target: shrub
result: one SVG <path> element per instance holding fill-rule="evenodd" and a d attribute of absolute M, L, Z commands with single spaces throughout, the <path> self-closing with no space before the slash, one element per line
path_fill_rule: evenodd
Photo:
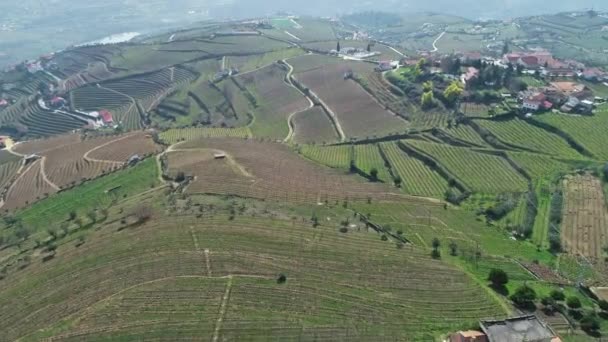
<path fill-rule="evenodd" d="M 500 269 L 492 269 L 489 273 L 488 280 L 491 282 L 494 287 L 504 287 L 508 282 L 509 281 L 507 273 L 504 270 Z"/>
<path fill-rule="evenodd" d="M 385 235 L 382 235 L 381 238 L 382 241 L 387 241 L 388 239 L 389 238 Z"/>
<path fill-rule="evenodd" d="M 277 283 L 279 284 L 282 284 L 286 282 L 287 278 L 285 274 L 281 273 L 281 275 L 280 273 L 277 279 Z"/>
<path fill-rule="evenodd" d="M 587 313 L 580 321 L 580 325 L 581 329 L 589 333 L 595 334 L 600 328 L 600 324 L 599 320 L 595 314 L 593 313 Z"/>
<path fill-rule="evenodd" d="M 515 293 L 511 296 L 511 300 L 519 307 L 524 308 L 530 308 L 530 309 L 534 307 L 534 301 L 537 297 L 536 292 L 530 286 L 524 285 L 517 289 Z"/>
<path fill-rule="evenodd" d="M 437 259 L 441 258 L 441 254 L 440 254 L 439 250 L 433 249 L 431 253 L 431 255 L 433 259 Z"/>
<path fill-rule="evenodd" d="M 602 300 L 601 299 L 598 303 L 599 306 L 602 311 L 608 312 L 608 301 Z"/>
<path fill-rule="evenodd" d="M 371 180 L 375 182 L 378 181 L 378 172 L 377 168 L 373 168 L 370 170 L 370 174 Z"/>
<path fill-rule="evenodd" d="M 342 233 L 346 233 L 348 232 L 348 228 L 344 227 L 342 227 L 338 230 Z"/>
<path fill-rule="evenodd" d="M 558 290 L 555 290 L 551 291 L 550 295 L 554 300 L 558 301 L 562 301 L 565 299 L 565 295 L 562 291 Z"/>
<path fill-rule="evenodd" d="M 582 307 L 582 304 L 579 298 L 574 296 L 570 297 L 568 297 L 566 303 L 569 308 L 574 309 L 578 309 Z"/>

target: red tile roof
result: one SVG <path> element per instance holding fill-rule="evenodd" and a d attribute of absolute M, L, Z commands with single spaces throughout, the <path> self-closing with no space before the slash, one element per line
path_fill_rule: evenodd
<path fill-rule="evenodd" d="M 112 115 L 109 111 L 105 110 L 100 110 L 99 113 L 104 123 L 109 124 L 109 123 L 113 123 L 113 119 Z"/>
<path fill-rule="evenodd" d="M 539 59 L 535 56 L 524 56 L 519 59 L 526 65 L 529 66 L 537 66 L 539 63 Z"/>

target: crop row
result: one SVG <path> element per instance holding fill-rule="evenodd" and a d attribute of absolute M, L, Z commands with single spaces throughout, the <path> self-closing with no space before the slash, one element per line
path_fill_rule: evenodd
<path fill-rule="evenodd" d="M 499 156 L 473 151 L 469 149 L 416 141 L 408 141 L 407 143 L 416 148 L 428 154 L 448 169 L 471 189 L 476 192 L 489 193 L 512 192 L 524 192 L 527 188 L 527 183 L 525 178 L 518 174 L 506 160 Z"/>
<path fill-rule="evenodd" d="M 396 143 L 383 143 L 382 147 L 392 168 L 400 177 L 402 181 L 401 185 L 405 192 L 409 194 L 425 196 L 439 197 L 443 196 L 448 187 L 448 182 L 436 172 L 428 167 L 421 161 L 409 155 L 400 149 Z"/>
<path fill-rule="evenodd" d="M 481 126 L 489 130 L 497 137 L 501 140 L 512 145 L 522 146 L 536 151 L 566 158 L 581 158 L 582 156 L 572 149 L 564 139 L 554 134 L 532 125 L 520 119 L 513 119 L 508 121 L 503 121 L 497 122 L 489 120 L 477 120 L 476 122 Z"/>
<path fill-rule="evenodd" d="M 182 141 L 203 138 L 231 137 L 238 138 L 247 138 L 251 137 L 251 133 L 248 127 L 230 128 L 197 127 L 189 127 L 191 128 L 170 129 L 164 132 L 160 133 L 160 138 L 168 144 L 173 144 Z"/>

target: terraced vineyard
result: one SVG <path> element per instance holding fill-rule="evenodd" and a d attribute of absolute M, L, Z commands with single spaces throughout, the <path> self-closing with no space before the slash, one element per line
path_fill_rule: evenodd
<path fill-rule="evenodd" d="M 443 129 L 448 135 L 456 139 L 475 146 L 485 147 L 488 146 L 486 142 L 483 139 L 471 126 L 461 124 L 455 127 L 447 128 Z"/>
<path fill-rule="evenodd" d="M 283 139 L 288 136 L 288 120 L 289 116 L 295 113 L 303 111 L 310 107 L 309 101 L 297 90 L 286 83 L 285 80 L 287 73 L 279 64 L 273 64 L 248 74 L 239 76 L 235 79 L 244 86 L 255 99 L 253 113 L 254 111 L 254 120 L 250 127 L 251 131 L 256 136 Z"/>
<path fill-rule="evenodd" d="M 0 193 L 7 187 L 16 175 L 19 169 L 22 164 L 22 159 L 4 150 L 0 150 Z"/>
<path fill-rule="evenodd" d="M 348 64 L 334 64 L 324 66 L 318 69 L 296 74 L 296 78 L 324 101 L 329 108 L 334 111 L 341 126 L 348 137 L 361 139 L 396 132 L 403 132 L 408 128 L 405 120 L 398 118 L 379 104 L 356 82 L 343 77 L 352 67 Z"/>
<path fill-rule="evenodd" d="M 293 138 L 294 142 L 301 144 L 320 143 L 327 143 L 334 142 L 339 139 L 333 124 L 330 120 L 327 115 L 321 107 L 315 105 L 315 107 L 297 114 L 292 118 L 292 125 L 295 126 Z"/>
<path fill-rule="evenodd" d="M 471 189 L 477 192 L 489 193 L 512 192 L 524 192 L 527 188 L 527 181 L 513 169 L 505 159 L 494 155 L 477 152 L 464 148 L 453 147 L 446 145 L 415 141 L 407 141 L 406 143 L 428 154 L 451 172 Z"/>
<path fill-rule="evenodd" d="M 563 114 L 553 115 L 543 115 L 536 118 L 537 120 L 550 125 L 557 129 L 567 133 L 597 157 L 603 160 L 608 160 L 608 149 L 605 148 L 605 136 L 602 130 L 596 128 L 608 126 L 608 109 L 604 106 L 593 116 L 572 116 Z"/>
<path fill-rule="evenodd" d="M 331 146 L 324 147 L 311 145 L 303 145 L 300 150 L 300 153 L 307 158 L 319 163 L 330 167 L 348 170 L 352 156 L 352 147 L 347 145 Z"/>
<path fill-rule="evenodd" d="M 383 160 L 377 145 L 366 144 L 368 145 L 356 145 L 354 149 L 355 161 L 355 166 L 370 176 L 373 168 L 377 171 L 377 179 L 388 184 L 392 184 L 393 180 L 388 171 Z"/>
<path fill-rule="evenodd" d="M 521 146 L 539 152 L 573 159 L 584 158 L 575 150 L 562 138 L 556 135 L 518 119 L 511 119 L 513 120 L 505 121 L 477 120 L 476 123 L 487 129 L 502 141 L 512 145 Z"/>
<path fill-rule="evenodd" d="M 166 144 L 173 144 L 182 141 L 209 137 L 210 138 L 223 137 L 246 138 L 251 137 L 251 133 L 248 127 L 230 128 L 220 128 L 198 127 L 190 127 L 192 128 L 176 129 L 171 129 L 160 133 L 159 136 Z"/>
<path fill-rule="evenodd" d="M 391 187 L 377 183 L 362 183 L 357 177 L 325 167 L 318 166 L 296 155 L 282 144 L 223 138 L 188 141 L 176 146 L 176 148 L 186 160 L 179 165 L 189 164 L 188 168 L 195 179 L 187 188 L 187 192 L 193 194 L 209 194 L 232 195 L 274 201 L 294 203 L 317 203 L 321 201 L 362 201 L 371 198 L 377 199 L 392 198 L 399 195 L 391 192 Z M 209 154 L 201 155 L 199 149 L 224 152 L 229 156 L 224 159 L 212 159 Z M 176 171 L 181 171 L 172 167 L 170 162 L 169 167 Z"/>
<path fill-rule="evenodd" d="M 314 230 L 300 224 L 292 225 L 291 221 L 244 217 L 229 221 L 226 216 L 208 217 L 202 222 L 193 216 L 177 217 L 159 217 L 135 229 L 108 229 L 92 231 L 83 247 L 75 247 L 70 243 L 62 244 L 54 259 L 45 263 L 35 262 L 20 274 L 7 277 L 0 292 L 0 315 L 3 319 L 0 328 L 10 340 L 29 333 L 29 338 L 88 339 L 103 336 L 114 339 L 164 338 L 170 337 L 246 340 L 276 338 L 282 340 L 309 339 L 364 339 L 381 334 L 399 339 L 429 336 L 474 322 L 479 317 L 499 317 L 505 314 L 497 302 L 457 267 L 430 258 L 424 249 L 397 250 L 368 232 L 353 232 L 345 235 L 326 225 Z M 279 272 L 287 272 L 287 283 L 278 284 L 275 278 Z M 388 301 L 377 295 L 379 290 L 392 298 Z M 399 326 L 376 324 L 378 322 L 400 322 Z M 31 307 L 41 308 L 33 316 L 30 311 Z M 33 280 L 24 284 L 21 280 L 26 276 Z M 75 318 L 81 307 L 88 307 Z M 46 295 L 51 287 L 53 295 Z M 104 305 L 96 305 L 102 299 Z"/>
<path fill-rule="evenodd" d="M 570 164 L 560 161 L 548 156 L 523 152 L 508 152 L 509 157 L 515 161 L 518 165 L 522 167 L 535 179 L 545 178 L 555 176 L 561 173 L 565 173 L 575 167 L 573 164 Z"/>
<path fill-rule="evenodd" d="M 406 193 L 414 195 L 437 197 L 442 197 L 448 188 L 448 182 L 436 172 L 428 167 L 421 161 L 407 154 L 398 147 L 396 143 L 383 143 L 381 146 L 386 155 L 389 162 L 394 171 L 399 175 L 402 181 L 401 187 Z"/>
<path fill-rule="evenodd" d="M 5 196 L 5 203 L 1 210 L 11 210 L 25 206 L 56 192 L 57 190 L 45 180 L 41 172 L 42 160 L 36 160 L 29 165 L 15 180 L 10 186 Z"/>

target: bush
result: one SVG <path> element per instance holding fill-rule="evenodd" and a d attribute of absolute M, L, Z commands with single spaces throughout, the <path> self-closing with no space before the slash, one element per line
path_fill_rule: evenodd
<path fill-rule="evenodd" d="M 277 279 L 277 283 L 279 284 L 282 284 L 286 282 L 287 278 L 286 275 L 281 273 L 281 275 L 280 273 Z"/>
<path fill-rule="evenodd" d="M 587 313 L 580 321 L 580 326 L 582 330 L 589 333 L 596 334 L 597 332 L 600 328 L 600 324 L 599 320 L 595 314 L 593 313 Z"/>
<path fill-rule="evenodd" d="M 440 254 L 439 250 L 433 249 L 431 253 L 432 258 L 435 259 L 439 259 L 441 258 L 441 254 Z"/>
<path fill-rule="evenodd" d="M 506 272 L 504 270 L 500 269 L 492 269 L 489 273 L 488 279 L 492 284 L 495 287 L 504 287 L 508 282 L 508 276 Z"/>
<path fill-rule="evenodd" d="M 342 233 L 346 233 L 348 232 L 348 228 L 344 227 L 342 227 L 338 230 Z"/>
<path fill-rule="evenodd" d="M 574 309 L 578 309 L 582 307 L 582 304 L 579 298 L 574 296 L 570 297 L 568 297 L 566 303 L 569 308 Z"/>
<path fill-rule="evenodd" d="M 370 170 L 370 174 L 371 180 L 375 182 L 378 181 L 378 172 L 377 168 L 373 168 Z"/>
<path fill-rule="evenodd" d="M 565 295 L 562 291 L 558 290 L 555 290 L 551 291 L 550 295 L 553 299 L 557 301 L 561 301 L 565 300 Z"/>
<path fill-rule="evenodd" d="M 599 306 L 602 311 L 608 312 L 608 301 L 602 300 L 601 299 L 598 303 Z"/>
<path fill-rule="evenodd" d="M 530 286 L 524 285 L 517 289 L 515 293 L 511 297 L 511 299 L 518 307 L 532 309 L 534 306 L 534 301 L 537 297 L 536 292 Z"/>

